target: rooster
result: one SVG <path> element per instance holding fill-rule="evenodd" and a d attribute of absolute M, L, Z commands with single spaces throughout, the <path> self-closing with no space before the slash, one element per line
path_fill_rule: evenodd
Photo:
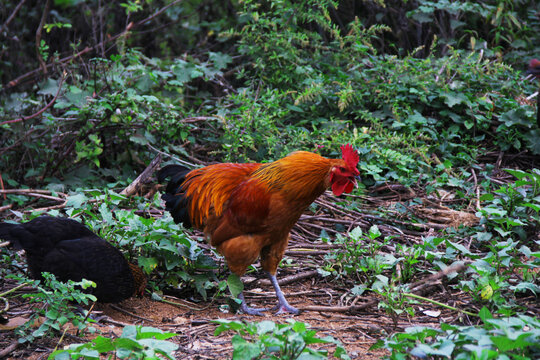
<path fill-rule="evenodd" d="M 9 241 L 16 250 L 25 249 L 31 277 L 35 279 L 42 279 L 41 272 L 49 272 L 55 275 L 58 280 L 63 281 L 71 280 L 79 281 L 84 278 L 96 282 L 96 288 L 87 291 L 96 296 L 98 302 L 109 303 L 116 303 L 128 298 L 135 294 L 142 293 L 146 284 L 146 278 L 140 268 L 133 264 L 128 263 L 120 251 L 94 233 L 84 225 L 72 219 L 47 216 L 41 216 L 23 224 L 0 223 L 0 239 Z"/>
<path fill-rule="evenodd" d="M 527 71 L 528 74 L 532 74 L 533 75 L 538 79 L 540 79 L 540 61 L 536 59 L 532 59 L 529 63 L 529 67 Z M 540 129 L 540 93 L 537 93 L 537 125 Z"/>
<path fill-rule="evenodd" d="M 358 153 L 348 144 L 341 147 L 343 159 L 328 159 L 312 152 L 297 151 L 277 161 L 263 164 L 257 163 L 222 163 L 191 170 L 179 165 L 167 165 L 158 172 L 158 182 L 164 182 L 168 177 L 170 180 L 162 197 L 168 210 L 176 223 L 181 223 L 185 226 L 203 230 L 208 240 L 225 258 L 231 272 L 239 276 L 243 275 L 249 266 L 260 257 L 261 267 L 266 271 L 275 290 L 278 301 L 278 314 L 286 312 L 298 315 L 299 310 L 290 305 L 285 298 L 276 278 L 276 272 L 289 240 L 289 232 L 306 208 L 329 187 L 336 196 L 351 192 L 355 186 L 359 173 L 357 166 L 359 159 Z M 263 309 L 248 308 L 242 292 L 239 296 L 241 309 L 245 313 L 251 315 L 262 315 Z"/>

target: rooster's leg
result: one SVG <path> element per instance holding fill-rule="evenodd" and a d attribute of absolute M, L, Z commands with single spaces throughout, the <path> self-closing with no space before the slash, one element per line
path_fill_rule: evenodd
<path fill-rule="evenodd" d="M 245 297 L 244 299 L 243 293 L 239 293 L 238 297 L 241 301 L 241 308 L 242 312 L 248 315 L 259 316 L 264 316 L 263 312 L 267 310 L 268 309 L 259 309 L 248 307 L 246 304 Z"/>
<path fill-rule="evenodd" d="M 293 314 L 299 314 L 300 312 L 298 309 L 290 305 L 285 298 L 284 294 L 281 290 L 275 275 L 270 274 L 268 271 L 268 275 L 273 286 L 275 290 L 277 298 L 278 298 L 278 310 L 276 314 L 281 314 L 287 312 Z"/>

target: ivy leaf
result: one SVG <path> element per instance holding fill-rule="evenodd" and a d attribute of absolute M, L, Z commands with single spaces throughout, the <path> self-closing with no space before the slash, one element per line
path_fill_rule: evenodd
<path fill-rule="evenodd" d="M 235 274 L 230 274 L 227 280 L 227 283 L 232 296 L 236 298 L 241 294 L 244 288 L 244 286 L 240 278 L 240 277 Z"/>
<path fill-rule="evenodd" d="M 468 100 L 466 96 L 462 94 L 458 93 L 443 93 L 442 96 L 444 99 L 445 105 L 446 103 L 449 107 L 453 107 L 456 105 L 468 102 Z"/>
<path fill-rule="evenodd" d="M 227 67 L 228 64 L 232 62 L 232 57 L 227 54 L 225 54 L 217 52 L 209 52 L 209 60 L 213 62 L 214 66 L 217 70 L 220 70 Z"/>

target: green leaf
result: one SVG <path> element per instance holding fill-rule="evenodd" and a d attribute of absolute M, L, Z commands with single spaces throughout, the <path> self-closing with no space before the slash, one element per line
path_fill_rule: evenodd
<path fill-rule="evenodd" d="M 51 78 L 47 78 L 47 80 L 46 80 L 40 84 L 40 89 L 37 93 L 41 95 L 48 95 L 55 96 L 58 91 L 58 89 L 59 81 Z"/>
<path fill-rule="evenodd" d="M 444 99 L 445 104 L 452 108 L 456 105 L 468 102 L 468 98 L 464 95 L 460 93 L 445 93 L 441 95 Z"/>
<path fill-rule="evenodd" d="M 227 280 L 227 284 L 231 293 L 231 294 L 234 298 L 238 298 L 238 297 L 242 292 L 244 288 L 244 286 L 240 278 L 240 277 L 235 274 L 230 274 Z"/>
<path fill-rule="evenodd" d="M 492 319 L 493 319 L 493 315 L 491 313 L 488 309 L 488 308 L 484 306 L 479 312 L 479 316 L 484 323 L 486 323 L 487 320 Z"/>
<path fill-rule="evenodd" d="M 266 320 L 267 321 L 262 321 L 258 323 L 257 324 L 257 329 L 259 334 L 269 333 L 275 331 L 276 329 L 276 324 L 275 322 Z"/>
<path fill-rule="evenodd" d="M 88 199 L 84 194 L 80 193 L 78 193 L 78 194 L 70 196 L 68 196 L 66 204 L 66 207 L 81 208 L 84 203 L 88 201 Z"/>
<path fill-rule="evenodd" d="M 445 240 L 446 244 L 454 248 L 462 253 L 466 255 L 473 255 L 468 249 L 463 246 L 463 245 L 452 242 L 448 240 Z"/>
<path fill-rule="evenodd" d="M 256 358 L 262 353 L 262 349 L 260 343 L 252 343 L 248 342 L 244 339 L 238 335 L 234 335 L 231 340 L 233 347 L 233 360 L 251 360 Z"/>
<path fill-rule="evenodd" d="M 209 60 L 213 62 L 216 69 L 219 70 L 226 68 L 228 64 L 232 62 L 232 58 L 230 55 L 217 52 L 209 52 Z"/>
<path fill-rule="evenodd" d="M 95 350 L 96 350 L 101 353 L 104 353 L 112 351 L 115 349 L 113 344 L 112 339 L 101 336 L 97 336 L 92 342 L 94 345 Z"/>

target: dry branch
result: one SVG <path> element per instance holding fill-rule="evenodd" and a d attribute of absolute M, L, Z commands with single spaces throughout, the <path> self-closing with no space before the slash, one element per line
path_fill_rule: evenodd
<path fill-rule="evenodd" d="M 161 162 L 161 154 L 158 154 L 150 163 L 142 173 L 128 186 L 120 192 L 120 195 L 130 196 L 136 193 L 147 180 L 154 172 L 157 167 Z"/>
<path fill-rule="evenodd" d="M 65 79 L 65 76 L 62 76 L 58 85 L 58 89 L 57 92 L 52 100 L 43 108 L 34 114 L 27 117 L 23 117 L 16 119 L 9 120 L 1 122 L 0 125 L 4 125 L 4 124 L 20 122 L 22 121 L 31 119 L 36 117 L 40 115 L 54 104 L 58 97 L 62 88 L 63 83 Z"/>
<path fill-rule="evenodd" d="M 304 272 L 302 273 L 296 274 L 281 278 L 278 281 L 279 285 L 286 285 L 306 278 L 310 278 L 319 274 L 317 270 L 313 270 L 311 271 Z M 270 281 L 267 279 L 263 279 L 259 282 L 264 285 L 270 285 Z"/>
<path fill-rule="evenodd" d="M 51 195 L 53 194 L 53 191 L 34 189 L 7 189 L 3 190 L 0 190 L 0 194 L 14 194 L 34 197 L 44 199 L 60 202 L 61 204 L 40 208 L 28 210 L 24 212 L 44 211 L 48 211 L 48 210 L 64 208 L 67 202 L 67 194 L 60 192 L 54 192 L 56 194 L 60 195 L 61 197 Z"/>
<path fill-rule="evenodd" d="M 467 263 L 461 262 L 452 265 L 430 276 L 415 283 L 410 286 L 410 292 L 418 292 L 422 293 L 431 287 L 438 285 L 437 280 L 452 273 L 461 271 L 467 267 Z M 361 305 L 339 306 L 327 306 L 311 305 L 303 307 L 300 307 L 300 310 L 305 311 L 334 312 L 344 313 L 349 312 L 353 313 L 375 306 L 379 303 L 379 299 L 372 299 Z"/>
<path fill-rule="evenodd" d="M 6 357 L 17 348 L 18 344 L 19 344 L 18 341 L 15 341 L 5 348 L 0 351 L 0 358 L 2 358 Z"/>
<path fill-rule="evenodd" d="M 0 29 L 0 34 L 2 34 L 7 28 L 11 22 L 15 17 L 17 13 L 25 2 L 27 0 L 21 0 L 17 6 L 15 8 L 8 18 L 4 23 Z"/>
<path fill-rule="evenodd" d="M 437 285 L 437 281 L 445 276 L 449 275 L 453 273 L 457 273 L 462 271 L 468 266 L 469 262 L 458 262 L 447 267 L 432 275 L 427 278 L 420 280 L 410 286 L 410 292 L 423 292 L 428 288 Z"/>

